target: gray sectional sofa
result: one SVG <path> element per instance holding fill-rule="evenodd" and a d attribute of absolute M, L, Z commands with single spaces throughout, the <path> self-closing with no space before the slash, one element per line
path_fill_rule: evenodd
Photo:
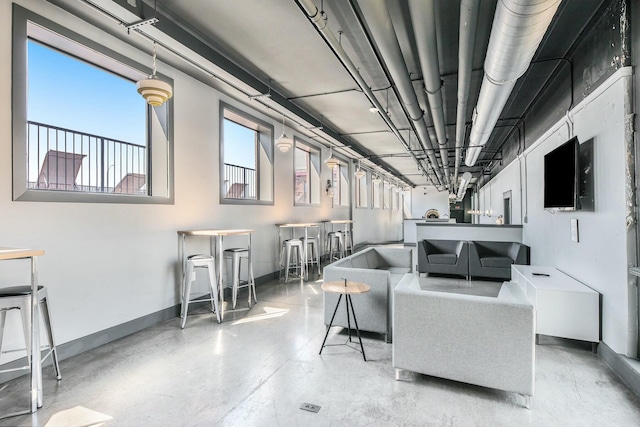
<path fill-rule="evenodd" d="M 361 282 L 371 286 L 371 291 L 361 295 L 357 295 L 352 298 L 354 308 L 360 330 L 384 334 L 388 343 L 392 338 L 392 318 L 391 313 L 392 307 L 393 289 L 406 273 L 412 273 L 413 254 L 411 248 L 379 247 L 371 247 L 339 260 L 325 267 L 323 271 L 323 280 L 327 282 L 345 279 Z M 338 299 L 338 295 L 324 292 L 324 324 L 329 325 Z M 347 327 L 346 311 L 342 307 L 337 312 L 333 324 L 339 326 Z"/>
<path fill-rule="evenodd" d="M 402 369 L 419 373 L 522 394 L 525 398 L 525 406 L 529 407 L 530 399 L 534 392 L 535 368 L 535 310 L 515 283 L 504 282 L 497 298 L 422 290 L 417 275 L 405 275 L 394 290 L 393 329 L 393 366 L 396 370 L 396 380 Z"/>
<path fill-rule="evenodd" d="M 470 278 L 488 278 L 506 280 L 511 280 L 511 264 L 529 265 L 530 261 L 530 248 L 525 244 L 514 242 L 447 240 L 424 239 L 418 242 L 418 273 L 427 273 L 461 275 Z"/>

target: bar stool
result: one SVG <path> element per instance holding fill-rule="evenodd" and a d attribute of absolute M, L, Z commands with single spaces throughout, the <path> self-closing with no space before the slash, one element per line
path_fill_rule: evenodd
<path fill-rule="evenodd" d="M 232 248 L 224 250 L 224 259 L 228 259 L 231 260 L 232 288 L 232 308 L 235 309 L 236 305 L 238 288 L 248 287 L 248 305 L 250 309 L 252 305 L 252 293 L 254 301 L 257 303 L 254 278 L 252 265 L 249 262 L 249 252 L 248 248 Z M 246 259 L 248 266 L 248 280 L 242 281 L 240 277 L 242 259 Z"/>
<path fill-rule="evenodd" d="M 303 244 L 303 248 L 307 248 L 307 260 L 305 260 L 305 269 L 307 263 L 311 265 L 311 269 L 315 263 L 319 276 L 320 274 L 320 266 L 318 245 L 316 237 L 303 237 L 299 240 L 301 240 Z"/>
<path fill-rule="evenodd" d="M 344 251 L 345 255 L 353 254 L 353 244 L 352 235 L 350 230 L 345 230 L 342 232 L 344 235 Z"/>
<path fill-rule="evenodd" d="M 27 360 L 31 360 L 31 286 L 25 285 L 0 288 L 0 353 L 1 355 L 6 315 L 7 311 L 14 309 L 19 309 L 21 314 L 23 330 L 26 344 Z M 49 346 L 49 350 L 41 360 L 44 362 L 50 355 L 52 358 L 52 362 L 58 381 L 62 378 L 59 366 L 57 353 L 51 321 L 46 287 L 42 286 L 38 286 L 38 292 L 37 296 L 41 314 L 39 319 L 43 320 Z M 4 370 L 0 371 L 0 373 L 12 371 L 16 370 L 29 369 L 28 364 L 26 367 Z"/>
<path fill-rule="evenodd" d="M 283 241 L 283 245 L 281 250 L 280 263 L 280 279 L 282 276 L 282 270 L 284 267 L 285 275 L 285 282 L 287 282 L 290 268 L 294 268 L 294 273 L 299 267 L 300 271 L 300 277 L 303 277 L 302 242 L 300 239 L 288 239 Z M 293 254 L 296 258 L 294 263 L 290 262 Z"/>
<path fill-rule="evenodd" d="M 221 322 L 218 299 L 218 295 L 215 288 L 216 287 L 214 257 L 209 255 L 197 254 L 188 256 L 186 264 L 186 270 L 184 276 L 182 293 L 181 298 L 181 328 L 185 327 L 186 320 L 188 312 L 188 306 L 190 302 L 202 302 L 211 301 L 212 305 L 212 312 L 216 312 L 217 322 Z M 209 288 L 209 298 L 197 297 L 193 299 L 190 298 L 192 282 L 195 280 L 195 272 L 197 268 L 205 268 L 208 270 Z"/>
<path fill-rule="evenodd" d="M 328 233 L 327 243 L 328 245 L 329 258 L 329 262 L 332 262 L 334 259 L 334 253 L 337 254 L 337 259 L 344 257 L 344 248 L 343 233 L 339 231 L 333 231 Z"/>

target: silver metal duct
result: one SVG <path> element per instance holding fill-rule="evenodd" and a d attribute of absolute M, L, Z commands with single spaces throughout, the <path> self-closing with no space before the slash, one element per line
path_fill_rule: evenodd
<path fill-rule="evenodd" d="M 449 185 L 449 177 L 446 152 L 442 160 L 445 169 L 444 180 L 435 156 L 433 146 L 429 137 L 426 124 L 424 120 L 424 113 L 421 109 L 399 44 L 393 24 L 386 5 L 386 0 L 360 0 L 358 4 L 363 14 L 368 27 L 397 88 L 402 102 L 411 119 L 414 123 L 417 135 L 432 165 L 440 182 Z"/>
<path fill-rule="evenodd" d="M 461 182 L 458 189 L 457 194 L 456 196 L 457 200 L 462 200 L 464 197 L 467 188 L 470 183 L 472 176 L 470 172 L 466 172 L 462 175 L 461 180 Z"/>
<path fill-rule="evenodd" d="M 409 4 L 414 33 L 417 46 L 419 59 L 429 106 L 435 129 L 446 181 L 450 186 L 450 176 L 448 160 L 447 140 L 446 133 L 442 94 L 441 90 L 442 85 L 439 66 L 437 42 L 435 9 L 434 0 L 411 0 Z M 362 3 L 370 3 L 366 0 Z"/>
<path fill-rule="evenodd" d="M 516 82 L 526 71 L 559 5 L 562 0 L 498 0 L 484 66 L 485 72 L 471 130 L 469 146 L 465 160 L 466 166 L 473 166 L 477 160 L 484 145 L 488 140 Z"/>
<path fill-rule="evenodd" d="M 455 163 L 453 184 L 457 185 L 459 170 L 462 159 L 462 149 L 464 145 L 466 125 L 466 116 L 472 70 L 473 54 L 478 17 L 480 0 L 462 0 L 460 6 L 460 21 L 458 79 L 456 129 L 455 152 Z"/>
<path fill-rule="evenodd" d="M 417 157 L 409 145 L 401 135 L 399 130 L 384 111 L 386 110 L 380 103 L 355 66 L 336 38 L 332 31 L 327 27 L 325 17 L 317 8 L 312 0 L 296 0 L 303 9 L 309 18 L 316 26 L 329 45 L 333 50 L 338 58 L 348 71 L 352 77 L 363 91 L 373 106 L 377 108 L 380 115 L 390 129 L 412 157 L 425 176 L 429 177 L 429 173 L 422 163 Z M 435 163 L 436 170 L 437 172 L 437 163 Z M 433 180 L 432 184 L 437 185 Z"/>

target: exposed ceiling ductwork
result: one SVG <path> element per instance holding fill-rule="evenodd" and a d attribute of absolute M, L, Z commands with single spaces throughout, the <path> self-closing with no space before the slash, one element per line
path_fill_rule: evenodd
<path fill-rule="evenodd" d="M 533 57 L 561 58 L 571 52 L 581 33 L 607 10 L 618 10 L 614 0 L 312 0 L 281 2 L 260 2 L 256 0 L 236 0 L 232 2 L 176 2 L 172 0 L 157 0 L 159 13 L 167 18 L 149 29 L 151 36 L 170 44 L 180 56 L 189 56 L 192 65 L 180 66 L 178 57 L 171 65 L 181 67 L 205 83 L 218 87 L 230 96 L 245 95 L 253 100 L 250 106 L 279 122 L 284 114 L 293 135 L 314 144 L 341 147 L 341 155 L 362 161 L 363 167 L 382 168 L 413 186 L 432 185 L 442 191 L 447 184 L 452 195 L 457 194 L 463 173 L 486 171 L 489 158 L 513 154 L 510 130 L 496 128 L 496 120 L 507 117 L 526 121 L 526 112 L 559 68 L 552 64 L 527 69 Z M 136 1 L 140 7 L 131 8 L 125 0 L 101 2 L 125 23 L 153 16 L 154 0 Z M 73 3 L 77 0 L 54 0 L 58 3 Z M 273 97 L 256 99 L 269 91 Z M 324 130 L 316 130 L 324 122 Z"/>
<path fill-rule="evenodd" d="M 460 6 L 460 27 L 458 61 L 458 81 L 457 100 L 455 146 L 454 186 L 457 185 L 459 170 L 462 159 L 462 149 L 464 145 L 466 133 L 466 118 L 471 79 L 473 54 L 475 44 L 476 30 L 479 12 L 480 0 L 462 0 Z"/>
<path fill-rule="evenodd" d="M 320 11 L 316 7 L 312 0 L 297 0 L 299 4 L 324 38 L 351 76 L 362 90 L 384 120 L 387 125 L 402 144 L 407 152 L 412 156 L 419 168 L 425 175 L 430 176 L 422 163 L 416 156 L 414 152 L 401 134 L 400 131 L 387 114 L 382 106 L 369 86 L 363 78 L 355 65 L 344 50 L 332 31 L 327 27 L 325 15 Z M 427 153 L 438 178 L 442 183 L 442 177 L 438 169 L 438 165 L 432 152 L 434 150 L 427 150 Z"/>
<path fill-rule="evenodd" d="M 562 0 L 500 0 L 497 5 L 484 67 L 485 72 L 474 116 L 465 162 L 466 166 L 474 166 L 484 145 L 488 140 L 513 89 L 518 78 L 525 73 L 559 5 Z"/>
<path fill-rule="evenodd" d="M 385 0 L 365 0 L 358 3 L 372 37 L 382 56 L 386 66 L 397 89 L 401 100 L 409 117 L 413 123 L 418 137 L 434 170 L 439 181 L 448 186 L 448 175 L 445 170 L 444 177 L 441 172 L 424 119 L 424 113 L 421 108 L 407 69 L 391 18 L 387 9 Z M 443 166 L 446 160 L 446 155 L 443 161 Z"/>
<path fill-rule="evenodd" d="M 447 185 L 451 188 L 444 112 L 443 108 L 442 85 L 438 55 L 438 49 L 436 31 L 436 21 L 434 0 L 410 0 L 409 5 L 421 69 L 428 101 L 440 151 L 441 160 Z"/>

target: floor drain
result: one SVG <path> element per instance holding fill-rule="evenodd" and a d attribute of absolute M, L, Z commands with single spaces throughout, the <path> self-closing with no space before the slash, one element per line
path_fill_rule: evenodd
<path fill-rule="evenodd" d="M 315 413 L 318 413 L 321 408 L 319 405 L 312 404 L 308 403 L 303 403 L 300 409 Z"/>

